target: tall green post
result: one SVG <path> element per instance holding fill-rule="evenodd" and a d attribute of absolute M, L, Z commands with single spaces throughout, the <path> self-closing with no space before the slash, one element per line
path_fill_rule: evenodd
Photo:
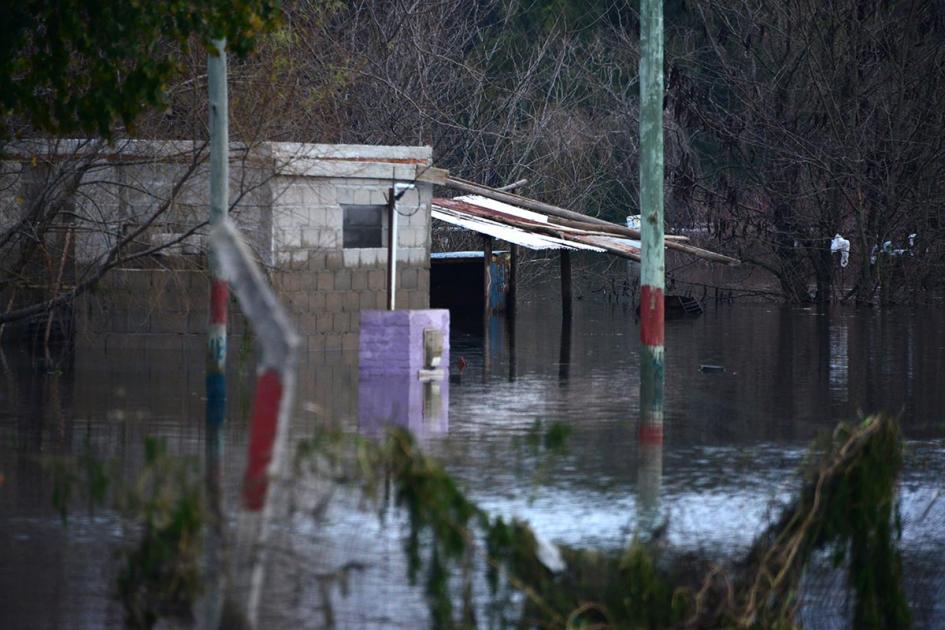
<path fill-rule="evenodd" d="M 228 108 L 225 40 L 213 40 L 213 48 L 208 55 L 208 67 L 210 142 L 210 210 L 209 221 L 211 229 L 221 222 L 227 215 L 229 178 L 228 167 Z M 225 419 L 226 392 L 225 365 L 226 361 L 228 284 L 223 278 L 217 253 L 211 246 L 209 253 L 209 262 L 211 277 L 210 314 L 208 333 L 206 386 L 207 402 L 207 423 L 218 426 Z"/>
<path fill-rule="evenodd" d="M 640 82 L 640 170 L 641 254 L 641 390 L 640 394 L 641 414 L 640 443 L 661 443 L 663 424 L 664 358 L 664 208 L 663 85 L 663 13 L 662 0 L 641 0 L 640 7 L 641 23 Z"/>

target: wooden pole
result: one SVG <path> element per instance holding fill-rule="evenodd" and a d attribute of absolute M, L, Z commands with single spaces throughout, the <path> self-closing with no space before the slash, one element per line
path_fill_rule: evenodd
<path fill-rule="evenodd" d="M 387 310 L 392 311 L 396 309 L 396 273 L 398 216 L 396 210 L 396 198 L 395 189 L 392 185 L 388 191 L 388 236 L 387 251 L 388 255 L 387 264 L 388 273 L 387 290 Z"/>
<path fill-rule="evenodd" d="M 493 237 L 486 235 L 482 235 L 483 251 L 483 288 L 484 304 L 482 316 L 483 346 L 483 383 L 487 382 L 491 372 L 491 318 L 493 307 L 490 299 L 492 286 L 491 264 L 493 256 Z"/>
<path fill-rule="evenodd" d="M 496 189 L 504 192 L 513 191 L 527 184 L 529 180 L 527 178 L 523 178 L 512 183 L 500 187 Z"/>
<path fill-rule="evenodd" d="M 570 319 L 572 315 L 572 277 L 570 251 L 562 248 L 559 252 L 561 283 L 562 317 L 565 319 Z"/>
<path fill-rule="evenodd" d="M 575 212 L 536 200 L 521 196 L 510 192 L 506 192 L 450 176 L 446 180 L 445 186 L 493 199 L 538 212 L 567 219 L 611 226 L 615 224 L 593 217 Z"/>
<path fill-rule="evenodd" d="M 641 140 L 640 163 L 641 251 L 641 356 L 641 385 L 640 396 L 641 414 L 640 443 L 662 443 L 664 378 L 664 288 L 665 284 L 663 195 L 664 177 L 663 132 L 663 23 L 662 0 L 641 0 L 640 10 L 641 20 L 640 93 L 640 134 Z"/>
<path fill-rule="evenodd" d="M 517 244 L 511 244 L 510 251 L 510 260 L 508 282 L 508 288 L 506 304 L 506 314 L 507 318 L 514 318 L 515 314 L 517 294 L 518 258 L 519 250 Z"/>
<path fill-rule="evenodd" d="M 209 221 L 211 229 L 221 223 L 227 216 L 229 176 L 228 169 L 228 108 L 225 40 L 213 40 L 213 49 L 208 56 L 208 76 L 210 128 L 210 208 Z M 227 392 L 225 374 L 227 330 L 227 308 L 229 287 L 222 275 L 217 251 L 211 246 L 209 252 L 209 264 L 211 277 L 210 318 L 208 329 L 206 380 L 206 419 L 209 424 L 218 425 L 224 422 Z"/>
<path fill-rule="evenodd" d="M 483 284 L 484 306 L 484 312 L 487 318 L 491 314 L 493 306 L 490 299 L 491 295 L 492 282 L 491 273 L 491 264 L 493 256 L 493 237 L 486 235 L 482 235 L 483 251 Z"/>

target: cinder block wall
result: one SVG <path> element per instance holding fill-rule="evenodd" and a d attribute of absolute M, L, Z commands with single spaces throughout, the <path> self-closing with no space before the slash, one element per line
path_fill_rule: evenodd
<path fill-rule="evenodd" d="M 428 147 L 394 147 L 314 145 L 307 153 L 300 153 L 296 147 L 289 147 L 295 159 L 281 161 L 277 152 L 275 160 L 286 165 L 272 181 L 274 284 L 293 314 L 310 350 L 356 350 L 358 345 L 359 312 L 366 309 L 380 309 L 386 306 L 387 278 L 387 226 L 385 218 L 383 248 L 343 248 L 343 205 L 385 205 L 392 178 L 404 183 L 414 180 L 418 169 L 432 164 L 432 150 Z M 430 239 L 432 185 L 418 182 L 398 200 L 397 308 L 421 309 L 429 307 Z"/>
<path fill-rule="evenodd" d="M 289 310 L 309 350 L 357 349 L 360 310 L 385 308 L 387 285 L 387 215 L 381 247 L 344 248 L 344 205 L 386 205 L 386 195 L 393 182 L 414 182 L 418 173 L 432 164 L 432 148 L 268 143 L 252 149 L 233 149 L 230 189 L 232 215 L 269 274 L 278 293 Z M 153 246 L 205 220 L 210 195 L 206 163 L 190 171 L 194 148 L 190 143 L 130 141 L 111 151 L 85 173 L 81 193 L 74 198 L 76 214 L 96 216 L 98 223 L 85 222 L 75 234 L 76 274 L 114 246 L 117 238 L 170 200 L 169 208 L 144 236 L 142 247 Z M 131 349 L 144 345 L 174 348 L 194 345 L 192 337 L 205 335 L 209 297 L 204 237 L 199 233 L 167 251 L 158 264 L 110 271 L 93 291 L 79 299 L 75 307 L 77 342 L 86 345 L 108 344 Z M 429 308 L 431 184 L 417 182 L 399 199 L 397 308 Z M 18 208 L 26 204 L 34 168 L 21 159 L 19 169 L 6 169 L 6 176 L 24 178 L 17 197 L 0 200 L 2 222 L 15 220 Z M 241 334 L 245 326 L 235 304 L 230 305 L 230 333 Z M 49 152 L 62 151 L 61 143 L 46 148 Z M 49 163 L 63 160 L 53 154 Z M 174 186 L 188 172 L 182 186 Z"/>

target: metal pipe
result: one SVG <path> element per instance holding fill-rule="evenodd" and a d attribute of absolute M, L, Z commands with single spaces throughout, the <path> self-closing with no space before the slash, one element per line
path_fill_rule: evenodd
<path fill-rule="evenodd" d="M 640 133 L 641 141 L 640 164 L 641 254 L 641 302 L 640 306 L 641 326 L 641 380 L 640 401 L 641 413 L 640 442 L 662 442 L 664 377 L 664 288 L 665 284 L 663 195 L 664 177 L 663 126 L 663 19 L 662 0 L 641 0 L 640 111 Z"/>
<path fill-rule="evenodd" d="M 227 217 L 228 205 L 228 108 L 225 40 L 213 40 L 213 48 L 208 55 L 208 64 L 210 147 L 210 206 L 209 221 L 211 228 L 220 224 Z M 222 424 L 225 418 L 226 390 L 225 368 L 227 349 L 227 308 L 229 288 L 221 273 L 217 252 L 211 244 L 209 251 L 209 262 L 211 282 L 206 374 L 206 421 L 212 425 Z"/>
<path fill-rule="evenodd" d="M 396 309 L 396 275 L 398 214 L 396 210 L 396 203 L 397 199 L 396 195 L 395 186 L 388 189 L 388 258 L 387 262 L 388 270 L 387 295 L 387 310 L 392 311 Z"/>

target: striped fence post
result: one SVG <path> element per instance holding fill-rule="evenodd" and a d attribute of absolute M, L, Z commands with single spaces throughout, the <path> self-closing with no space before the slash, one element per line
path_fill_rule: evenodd
<path fill-rule="evenodd" d="M 208 56 L 208 77 L 211 145 L 210 154 L 210 209 L 209 222 L 212 229 L 227 217 L 229 176 L 228 169 L 228 112 L 225 40 L 214 40 L 212 44 L 214 49 Z M 224 422 L 226 406 L 226 381 L 225 372 L 227 344 L 227 309 L 229 288 L 220 271 L 217 254 L 211 245 L 209 256 L 211 280 L 210 305 L 210 319 L 208 330 L 206 381 L 206 418 L 209 425 L 218 426 Z"/>
<path fill-rule="evenodd" d="M 641 266 L 641 392 L 640 396 L 641 412 L 640 443 L 661 443 L 663 426 L 664 358 L 664 214 L 663 205 L 664 166 L 663 155 L 663 21 L 662 0 L 641 0 L 640 97 L 641 101 L 640 122 L 641 149 L 640 156 Z"/>
<path fill-rule="evenodd" d="M 255 332 L 261 355 L 259 363 L 252 411 L 247 465 L 243 479 L 241 497 L 242 507 L 238 525 L 232 573 L 233 583 L 229 593 L 227 607 L 231 610 L 238 609 L 246 625 L 256 627 L 264 577 L 266 551 L 271 521 L 278 502 L 277 491 L 284 468 L 294 396 L 299 338 L 289 318 L 254 260 L 251 252 L 229 220 L 224 219 L 211 231 L 211 242 L 218 253 L 221 271 L 232 287 L 244 314 Z"/>

